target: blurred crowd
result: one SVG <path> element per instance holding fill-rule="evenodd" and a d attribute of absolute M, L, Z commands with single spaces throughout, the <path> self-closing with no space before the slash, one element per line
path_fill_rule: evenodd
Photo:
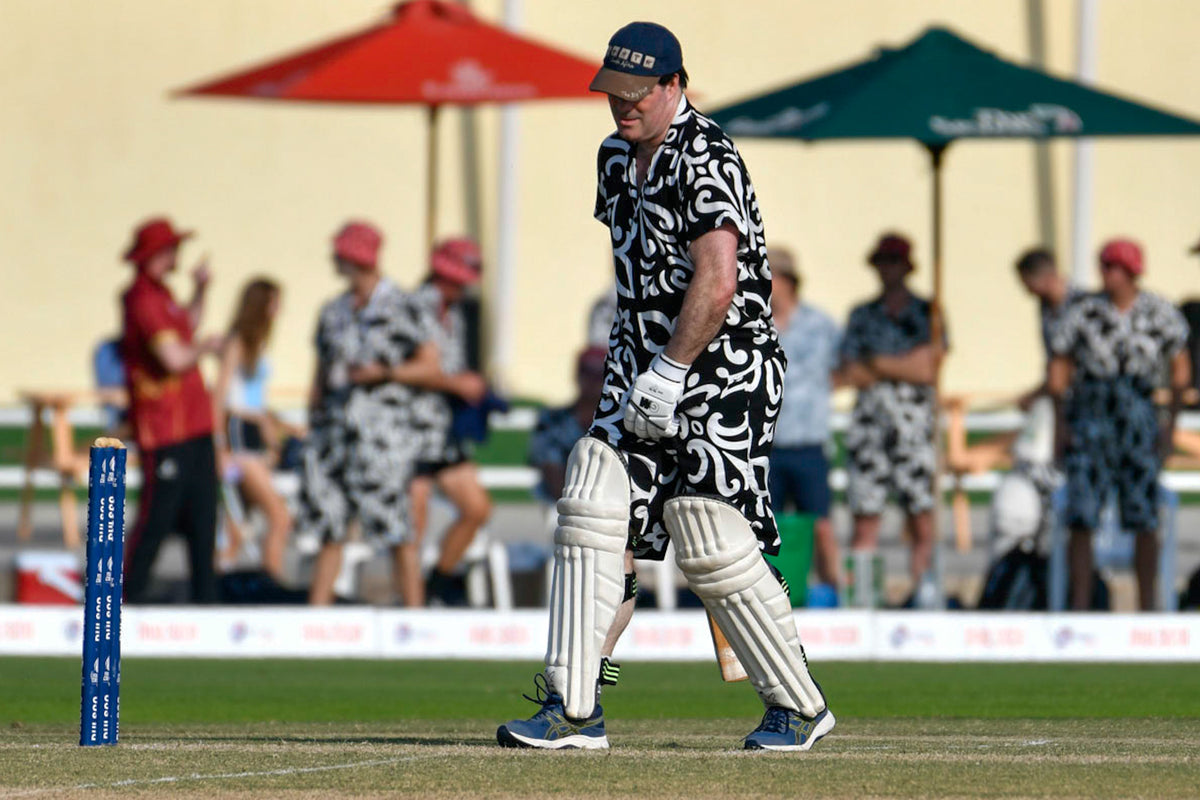
<path fill-rule="evenodd" d="M 332 604 L 348 536 L 390 551 L 394 600 L 406 606 L 465 604 L 462 558 L 492 511 L 473 458 L 473 444 L 485 437 L 487 412 L 504 407 L 471 360 L 464 297 L 481 280 L 481 250 L 468 238 L 449 239 L 434 247 L 423 282 L 403 288 L 380 272 L 381 232 L 368 221 L 349 221 L 332 236 L 331 262 L 345 289 L 322 306 L 316 320 L 314 372 L 307 399 L 307 427 L 287 423 L 269 408 L 270 336 L 284 292 L 272 278 L 258 277 L 245 284 L 223 335 L 199 335 L 211 273 L 205 258 L 192 268 L 192 297 L 178 303 L 164 281 L 178 267 L 180 246 L 192 234 L 159 217 L 138 226 L 124 256 L 136 273 L 122 296 L 123 331 L 95 351 L 95 373 L 111 431 L 136 442 L 144 479 L 138 515 L 127 542 L 126 593 L 130 603 L 155 601 L 150 575 L 164 537 L 179 532 L 187 542 L 192 603 L 219 601 L 220 574 L 252 562 L 269 598 Z M 908 286 L 916 266 L 910 239 L 889 231 L 865 253 L 880 289 L 840 323 L 808 299 L 797 256 L 786 248 L 771 248 L 772 312 L 788 365 L 770 465 L 771 499 L 776 516 L 802 516 L 814 575 L 811 602 L 836 603 L 877 548 L 886 505 L 896 503 L 910 549 L 908 606 L 932 607 L 943 603 L 935 573 L 938 373 L 952 343 L 944 313 Z M 961 472 L 998 462 L 987 454 L 1006 456 L 1011 467 L 995 497 L 992 518 L 1004 545 L 996 555 L 1041 550 L 1055 498 L 1069 535 L 1070 605 L 1078 609 L 1102 607 L 1092 557 L 1092 538 L 1107 504 L 1114 503 L 1121 528 L 1133 536 L 1139 607 L 1153 609 L 1158 558 L 1158 478 L 1173 441 L 1175 420 L 1200 358 L 1194 334 L 1200 303 L 1176 308 L 1142 286 L 1147 266 L 1140 247 L 1130 239 L 1112 239 L 1099 252 L 1100 290 L 1071 286 L 1048 249 L 1031 249 L 1015 259 L 1015 276 L 1039 305 L 1044 379 L 1020 398 L 1021 408 L 1036 409 L 1046 447 L 1031 452 L 1026 435 L 976 445 L 948 466 Z M 610 291 L 596 301 L 586 321 L 588 342 L 574 363 L 576 395 L 568 405 L 542 409 L 530 440 L 528 461 L 538 472 L 537 496 L 550 503 L 562 494 L 568 453 L 589 428 L 601 397 L 617 297 Z M 283 555 L 296 529 L 318 540 L 309 586 L 287 586 Z M 455 509 L 432 564 L 421 562 L 431 499 L 438 493 Z M 844 557 L 832 519 L 831 462 L 846 466 L 845 500 L 851 519 Z M 854 392 L 854 406 L 839 451 L 832 430 L 832 394 L 841 388 Z M 299 474 L 298 502 L 286 503 L 272 478 L 281 469 Z M 211 390 L 199 370 L 207 357 L 217 364 Z"/>
<path fill-rule="evenodd" d="M 502 403 L 468 362 L 464 293 L 480 280 L 482 264 L 478 245 L 466 238 L 449 239 L 434 247 L 424 281 L 406 290 L 380 273 L 382 234 L 368 221 L 349 221 L 332 238 L 331 265 L 346 287 L 319 310 L 314 341 L 315 368 L 308 396 L 307 428 L 285 424 L 268 406 L 270 333 L 284 296 L 278 282 L 260 277 L 246 283 L 224 335 L 199 336 L 211 274 L 205 258 L 192 269 L 193 291 L 186 305 L 177 303 L 164 279 L 178 268 L 180 245 L 192 235 L 160 217 L 139 225 L 124 256 L 136 273 L 122 296 L 123 330 L 118 340 L 101 345 L 95 356 L 97 383 L 111 390 L 122 383 L 127 391 L 127 413 L 111 398 L 110 423 L 118 435 L 133 436 L 144 477 L 137 520 L 127 537 L 125 591 L 130 603 L 155 601 L 150 574 L 166 535 L 179 532 L 187 542 L 192 603 L 213 603 L 229 593 L 217 575 L 250 558 L 259 568 L 253 594 L 263 600 L 334 602 L 345 542 L 351 534 L 391 551 L 395 598 L 406 606 L 465 604 L 463 580 L 455 568 L 492 509 L 472 459 L 472 438 L 479 438 L 479 418 Z M 285 586 L 284 551 L 294 527 L 317 537 L 319 545 L 308 589 Z M 430 569 L 422 570 L 421 547 L 434 489 L 449 501 L 456 513 Z M 300 488 L 295 518 L 271 477 L 279 468 L 298 471 Z M 211 393 L 199 368 L 210 357 L 219 363 Z M 264 521 L 262 536 L 247 536 L 246 524 L 255 509 Z"/>
<path fill-rule="evenodd" d="M 1121 237 L 1105 243 L 1097 256 L 1100 290 L 1091 292 L 1071 284 L 1059 271 L 1052 251 L 1031 248 L 1015 259 L 1015 277 L 1038 304 L 1044 357 L 1043 380 L 1016 400 L 1029 414 L 1024 431 L 971 444 L 945 465 L 960 473 L 1003 466 L 1008 469 L 993 497 L 991 542 L 994 561 L 984 579 L 982 608 L 1047 608 L 1046 539 L 1055 518 L 1068 531 L 1069 607 L 1080 610 L 1108 608 L 1108 595 L 1093 564 L 1092 542 L 1106 507 L 1112 505 L 1121 533 L 1133 536 L 1138 607 L 1154 609 L 1158 563 L 1159 477 L 1164 461 L 1181 442 L 1190 451 L 1191 434 L 1175 430 L 1176 417 L 1195 378 L 1200 349 L 1195 334 L 1200 302 L 1178 308 L 1143 287 L 1146 260 L 1138 243 Z M 875 555 L 887 502 L 895 501 L 910 550 L 907 607 L 943 607 L 946 602 L 935 570 L 938 372 L 951 347 L 945 314 L 908 287 L 916 266 L 910 239 L 891 231 L 880 236 L 865 258 L 879 280 L 879 294 L 854 307 L 842 325 L 807 299 L 796 256 L 786 248 L 772 248 L 767 256 L 773 273 L 772 313 L 788 362 L 770 466 L 770 496 L 777 516 L 801 515 L 810 523 L 798 529 L 812 541 L 789 546 L 813 552 L 809 603 L 883 603 L 882 597 L 863 598 L 862 587 L 878 592 L 884 577 L 876 574 L 858 582 L 850 572 L 883 569 Z M 570 440 L 582 433 L 599 385 L 595 383 L 615 304 L 612 293 L 598 298 L 587 321 L 591 344 L 576 364 L 580 398 L 570 407 L 545 412 L 535 435 L 534 455 L 547 492 L 555 491 Z M 831 517 L 830 470 L 833 456 L 845 461 L 845 501 L 850 513 L 849 554 L 843 559 Z M 831 394 L 838 389 L 853 390 L 855 399 L 839 454 L 831 426 Z M 1027 576 L 1035 590 L 1017 597 L 1011 571 L 1036 559 Z"/>

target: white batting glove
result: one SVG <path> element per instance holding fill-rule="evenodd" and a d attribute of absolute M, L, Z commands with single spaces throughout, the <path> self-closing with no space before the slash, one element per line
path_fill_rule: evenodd
<path fill-rule="evenodd" d="M 660 353 L 651 363 L 650 368 L 637 377 L 627 399 L 624 414 L 625 428 L 639 438 L 654 440 L 673 437 L 678 433 L 679 423 L 676 417 L 676 410 L 683 391 L 683 382 L 689 367 L 674 361 Z"/>

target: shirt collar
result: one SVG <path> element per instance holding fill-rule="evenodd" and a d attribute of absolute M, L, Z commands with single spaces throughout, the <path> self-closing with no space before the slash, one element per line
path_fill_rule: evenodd
<path fill-rule="evenodd" d="M 681 91 L 680 99 L 672 122 L 672 126 L 682 124 L 685 120 L 690 108 L 686 95 Z"/>
<path fill-rule="evenodd" d="M 374 288 L 365 308 L 371 308 L 377 304 L 382 296 L 390 291 L 393 285 L 391 280 L 386 277 L 381 277 L 377 284 Z"/>
<path fill-rule="evenodd" d="M 881 292 L 875 299 L 874 304 L 880 313 L 890 318 L 896 319 L 910 312 L 916 305 L 918 299 L 912 291 L 908 289 L 906 303 L 900 309 L 894 317 L 888 312 L 885 295 Z"/>
<path fill-rule="evenodd" d="M 371 293 L 363 307 L 355 313 L 362 314 L 372 311 L 381 298 L 392 286 L 392 280 L 382 275 Z M 353 310 L 354 300 L 353 295 L 353 291 L 347 290 L 344 296 L 346 304 Z"/>
<path fill-rule="evenodd" d="M 683 134 L 682 129 L 688 123 L 693 111 L 685 95 L 681 93 L 680 99 L 666 137 L 660 147 L 678 149 Z"/>

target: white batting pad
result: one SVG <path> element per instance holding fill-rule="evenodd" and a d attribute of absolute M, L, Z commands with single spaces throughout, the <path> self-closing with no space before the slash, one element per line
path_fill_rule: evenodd
<path fill-rule="evenodd" d="M 589 436 L 578 440 L 569 457 L 564 492 L 557 505 L 558 513 L 550 604 L 550 622 L 545 674 L 550 688 L 563 696 L 566 714 L 574 718 L 589 718 L 594 709 L 602 646 L 624 596 L 624 552 L 627 544 L 631 497 L 629 478 L 622 460 L 611 447 Z"/>
<path fill-rule="evenodd" d="M 715 499 L 694 496 L 672 498 L 665 504 L 664 523 L 675 545 L 676 561 L 692 589 L 719 625 L 765 705 L 791 708 L 810 718 L 825 708 L 825 700 L 809 673 L 787 596 L 760 553 L 758 543 L 746 519 L 736 508 Z"/>

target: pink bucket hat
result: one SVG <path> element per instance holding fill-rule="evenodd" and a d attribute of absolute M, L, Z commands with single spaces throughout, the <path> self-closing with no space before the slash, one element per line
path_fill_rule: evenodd
<path fill-rule="evenodd" d="M 350 221 L 345 224 L 335 236 L 333 242 L 335 256 L 343 258 L 361 266 L 373 269 L 378 269 L 378 254 L 382 244 L 382 235 L 371 223 L 360 221 Z"/>
<path fill-rule="evenodd" d="M 1107 242 L 1100 251 L 1099 260 L 1102 264 L 1106 263 L 1117 264 L 1128 270 L 1134 276 L 1141 275 L 1144 271 L 1144 264 L 1142 250 L 1138 244 L 1128 239 L 1114 239 Z"/>
<path fill-rule="evenodd" d="M 469 238 L 461 237 L 445 240 L 436 247 L 431 255 L 431 272 L 436 276 L 464 286 L 473 285 L 481 279 L 481 252 L 477 243 Z"/>

